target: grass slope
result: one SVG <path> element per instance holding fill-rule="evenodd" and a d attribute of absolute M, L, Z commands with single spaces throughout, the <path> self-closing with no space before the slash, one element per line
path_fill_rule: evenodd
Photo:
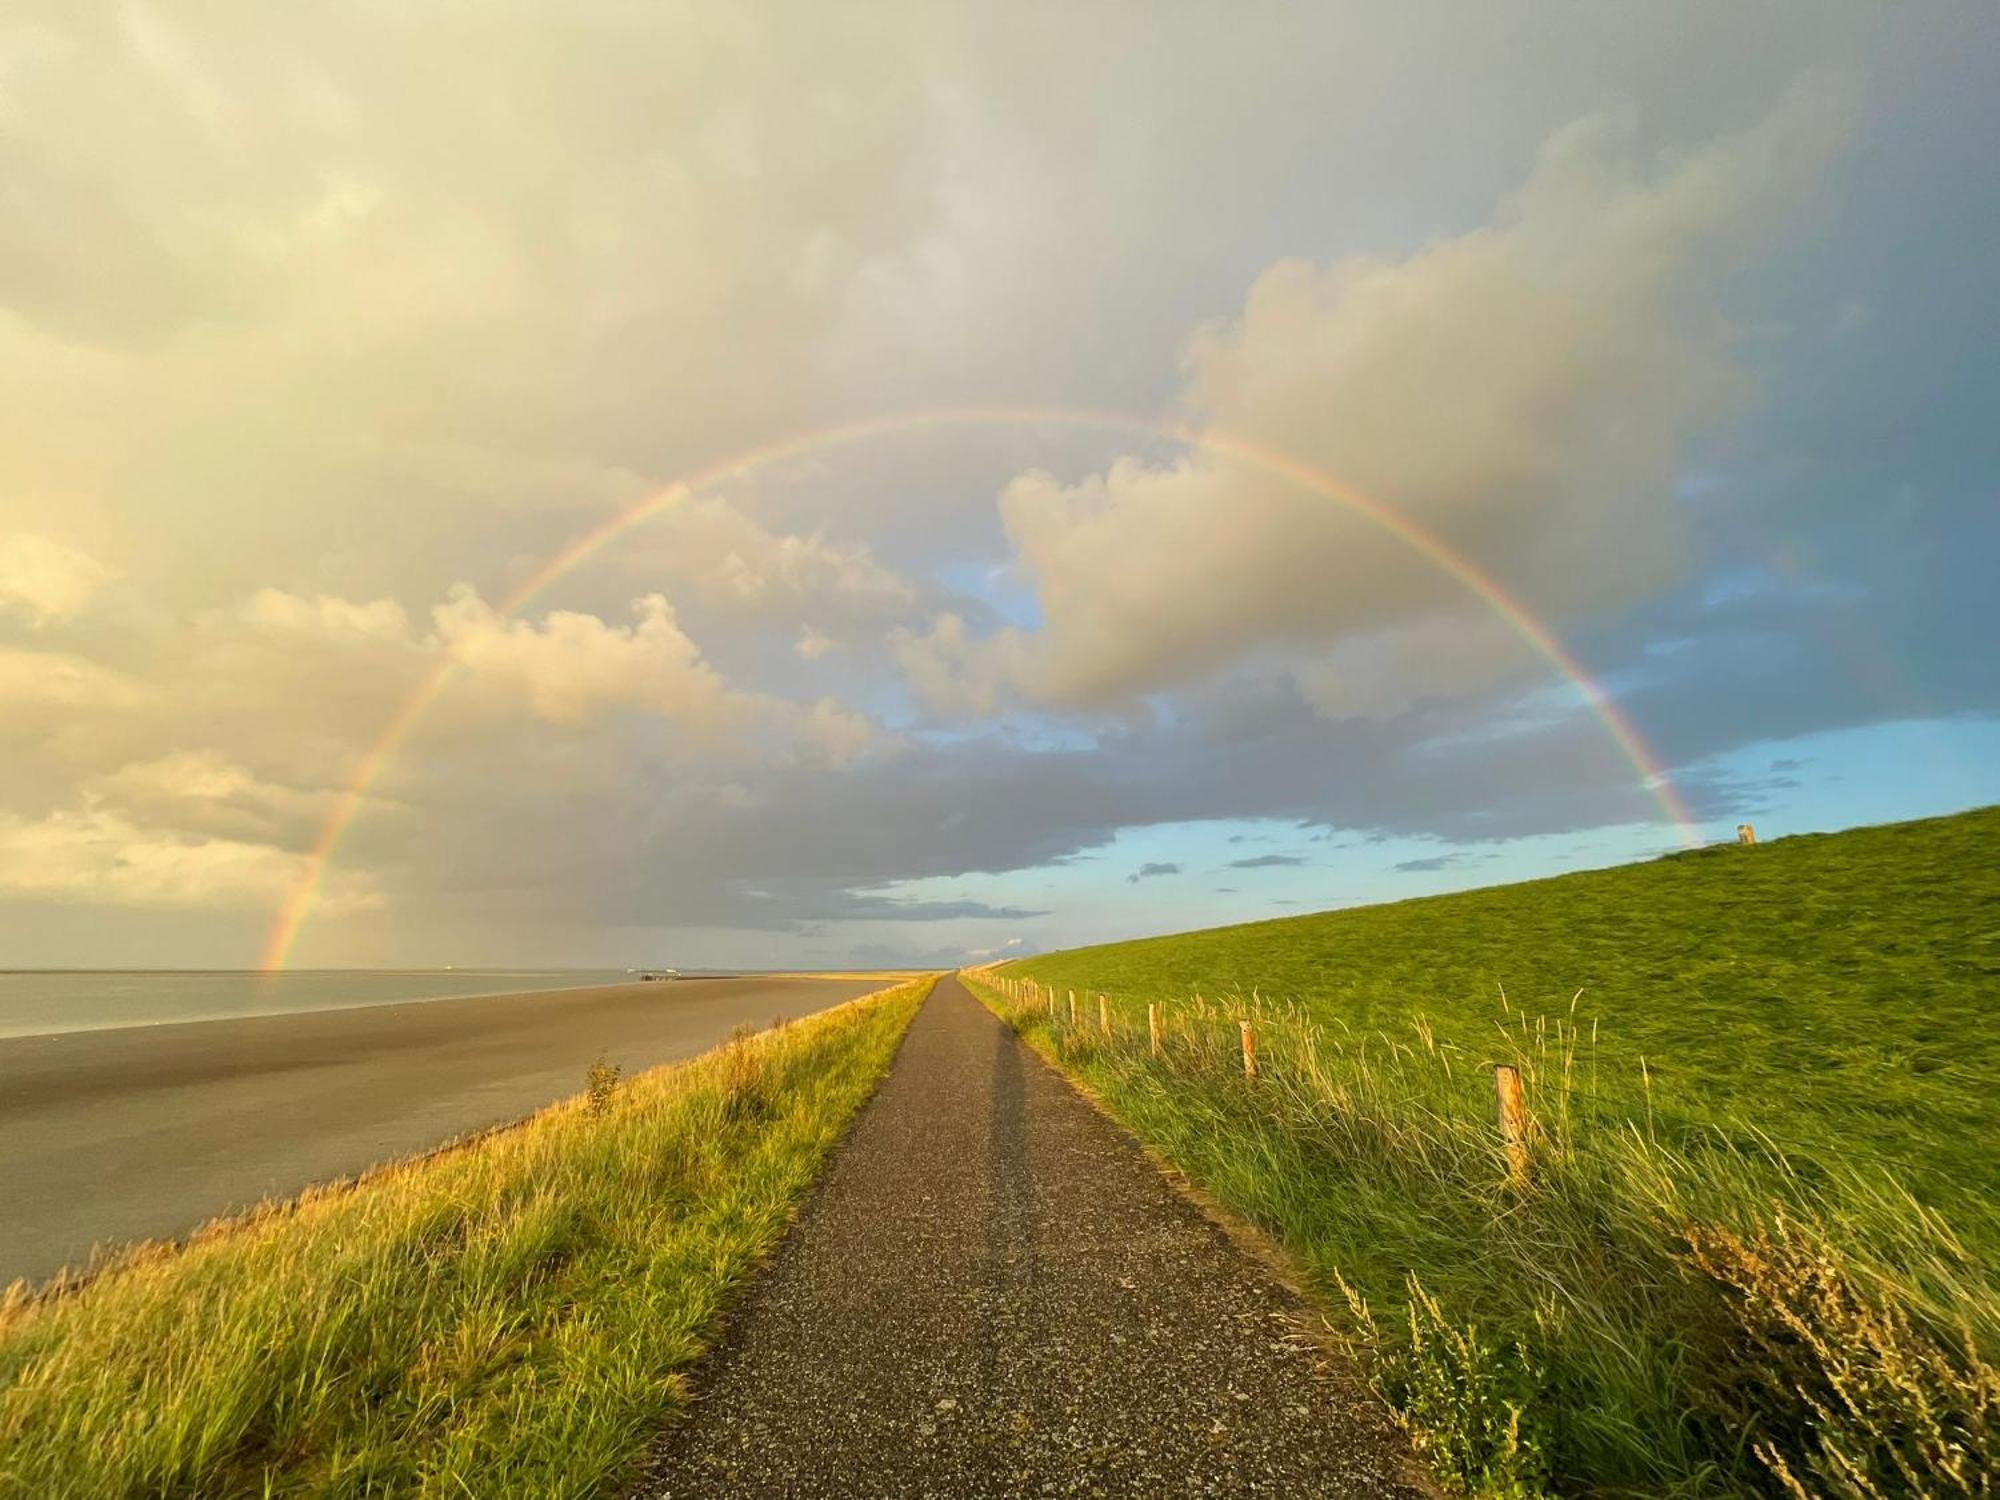
<path fill-rule="evenodd" d="M 583 1496 L 615 1493 L 684 1396 L 679 1375 L 713 1334 L 725 1294 L 777 1240 L 824 1155 L 882 1075 L 931 981 L 921 980 L 615 1085 L 547 1110 L 522 1126 L 204 1236 L 184 1248 L 143 1251 L 71 1293 L 0 1305 L 0 1496 L 67 1496 Z"/>
<path fill-rule="evenodd" d="M 1594 1088 L 1628 1110 L 1642 1105 L 1648 1075 L 1657 1116 L 1746 1119 L 1805 1153 L 1866 1154 L 1897 1170 L 1922 1198 L 1976 1211 L 2000 1197 L 2000 820 L 2000 807 L 1954 817 L 1678 854 L 1653 862 L 1504 887 L 1049 955 L 1013 969 L 1061 987 L 1163 996 L 1249 992 L 1299 1001 L 1315 1018 L 1354 1031 L 1409 1035 L 1413 1015 L 1471 1054 L 1493 1055 L 1499 1029 L 1522 1016 L 1571 1016 L 1596 1032 Z"/>
<path fill-rule="evenodd" d="M 1945 819 L 1701 852 L 1536 883 L 1050 955 L 997 970 L 985 997 L 1180 1168 L 1292 1249 L 1448 1478 L 1477 1494 L 1989 1494 L 2000 1458 L 1996 1195 L 2000 1177 L 2000 809 Z M 1537 1121 L 1534 1186 L 1509 1190 L 1492 1120 L 1494 1060 L 1521 1066 Z M 1235 1022 L 1248 1015 L 1258 1027 L 1261 1079 L 1243 1081 Z M 1164 1055 L 1149 1055 L 1145 1004 L 1163 1003 Z M 1095 993 L 1112 997 L 1114 1036 L 1097 1034 Z M 1082 1025 L 1068 1023 L 1068 989 L 1080 992 Z"/>

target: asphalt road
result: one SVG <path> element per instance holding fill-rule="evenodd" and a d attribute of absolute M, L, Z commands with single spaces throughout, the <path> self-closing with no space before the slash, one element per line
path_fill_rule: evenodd
<path fill-rule="evenodd" d="M 1290 1291 L 1175 1191 L 1130 1138 L 1095 1110 L 954 980 L 944 979 L 919 1013 L 881 1089 L 857 1119 L 787 1240 L 695 1381 L 695 1406 L 667 1432 L 640 1493 L 656 1500 L 972 1500 L 1019 1496 L 1259 1496 L 1324 1500 L 1411 1500 L 1430 1494 L 1404 1439 L 1352 1372 L 1331 1361 L 1309 1334 L 1313 1318 Z"/>
<path fill-rule="evenodd" d="M 585 1069 L 601 1055 L 631 1071 L 707 1050 L 735 1028 L 805 1015 L 881 987 L 882 979 L 759 978 L 679 981 L 0 1039 L 0 1287 L 17 1278 L 39 1281 L 88 1259 L 94 1244 L 179 1236 L 211 1218 L 429 1148 L 464 1132 L 510 1121 L 582 1088 Z"/>

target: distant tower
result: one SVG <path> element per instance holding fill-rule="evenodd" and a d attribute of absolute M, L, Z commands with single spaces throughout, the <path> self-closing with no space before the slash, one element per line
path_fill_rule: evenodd
<path fill-rule="evenodd" d="M 1737 836 L 1740 845 L 1754 845 L 1756 841 L 1756 834 L 1752 824 L 1746 822 L 1738 825 Z"/>

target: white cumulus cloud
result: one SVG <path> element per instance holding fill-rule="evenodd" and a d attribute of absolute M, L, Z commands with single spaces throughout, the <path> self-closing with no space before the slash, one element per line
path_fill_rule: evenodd
<path fill-rule="evenodd" d="M 391 600 L 359 602 L 322 594 L 309 598 L 268 586 L 253 593 L 236 611 L 236 621 L 255 630 L 276 635 L 308 637 L 327 642 L 400 642 L 408 634 L 408 617 L 402 606 Z"/>
<path fill-rule="evenodd" d="M 91 805 L 107 808 L 148 826 L 207 836 L 294 848 L 306 846 L 339 800 L 336 790 L 298 788 L 265 780 L 215 749 L 174 751 L 155 758 L 131 762 L 86 784 Z"/>
<path fill-rule="evenodd" d="M 655 593 L 634 602 L 635 623 L 628 627 L 614 626 L 594 615 L 570 611 L 551 612 L 540 623 L 503 617 L 469 588 L 460 586 L 432 614 L 440 639 L 453 660 L 479 678 L 516 687 L 537 716 L 552 723 L 580 724 L 611 708 L 644 709 L 688 722 L 706 731 L 727 729 L 740 715 L 740 701 L 680 627 L 667 598 Z"/>
<path fill-rule="evenodd" d="M 1483 607 L 1425 548 L 1464 555 L 1542 613 L 1569 618 L 1648 595 L 1681 577 L 1687 558 L 1674 484 L 1687 442 L 1736 404 L 1746 389 L 1720 299 L 1731 273 L 1794 223 L 1842 133 L 1845 93 L 1837 83 L 1810 77 L 1754 129 L 1648 171 L 1629 154 L 1630 121 L 1592 117 L 1560 131 L 1545 144 L 1528 180 L 1489 224 L 1401 258 L 1277 263 L 1256 280 L 1239 319 L 1201 331 L 1189 350 L 1183 406 L 1218 442 L 1165 465 L 1128 458 L 1074 484 L 1037 472 L 1014 480 L 1000 500 L 1007 533 L 1039 596 L 1043 626 L 970 644 L 954 620 L 903 646 L 905 669 L 933 701 L 990 706 L 996 673 L 1034 698 L 1090 707 L 1189 682 L 1261 648 L 1303 659 L 1356 635 L 1377 637 L 1376 650 L 1349 649 L 1340 660 L 1379 679 L 1337 692 L 1317 668 L 1315 699 L 1383 709 L 1482 674 L 1454 668 L 1431 680 L 1424 662 L 1454 654 L 1448 622 L 1464 623 L 1491 664 Z M 1335 477 L 1334 494 L 1271 469 L 1259 452 Z M 1407 523 L 1436 538 L 1415 546 L 1392 530 Z"/>
<path fill-rule="evenodd" d="M 116 670 L 75 654 L 0 647 L 0 705 L 58 705 L 74 707 L 121 708 L 140 704 L 150 696 L 145 686 Z"/>
<path fill-rule="evenodd" d="M 274 906 L 296 887 L 306 865 L 302 855 L 263 844 L 148 827 L 103 807 L 87 806 L 30 819 L 0 812 L 0 893 L 21 900 L 175 909 L 256 909 Z M 321 898 L 326 909 L 336 913 L 378 906 L 381 897 L 367 876 L 351 871 L 335 871 Z"/>
<path fill-rule="evenodd" d="M 20 532 L 0 538 L 0 611 L 16 614 L 37 627 L 78 614 L 112 575 L 109 569 L 92 556 L 42 535 Z"/>
<path fill-rule="evenodd" d="M 650 522 L 644 538 L 644 558 L 650 567 L 670 577 L 688 581 L 703 602 L 751 611 L 766 619 L 780 619 L 808 611 L 823 618 L 867 620 L 896 616 L 912 607 L 917 593 L 907 581 L 875 559 L 866 544 L 775 531 L 728 499 L 713 497 L 704 499 L 684 498 Z"/>

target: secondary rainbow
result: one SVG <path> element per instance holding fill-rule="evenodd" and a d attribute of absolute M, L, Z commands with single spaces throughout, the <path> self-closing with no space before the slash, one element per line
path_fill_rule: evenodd
<path fill-rule="evenodd" d="M 679 477 L 574 539 L 503 600 L 499 611 L 509 617 L 619 536 L 685 501 L 702 488 L 770 465 L 874 439 L 955 426 L 1023 426 L 1066 427 L 1132 434 L 1234 459 L 1331 500 L 1396 537 L 1454 579 L 1497 614 L 1525 643 L 1569 680 L 1687 845 L 1700 843 L 1699 831 L 1671 779 L 1635 726 L 1556 635 L 1526 606 L 1471 560 L 1392 507 L 1321 470 L 1226 433 L 1120 413 L 1061 408 L 948 408 L 875 418 L 816 429 L 740 454 Z M 446 657 L 422 679 L 363 756 L 318 835 L 300 878 L 282 906 L 260 959 L 265 971 L 281 970 L 314 904 L 335 850 L 375 781 L 449 680 L 453 663 Z"/>

